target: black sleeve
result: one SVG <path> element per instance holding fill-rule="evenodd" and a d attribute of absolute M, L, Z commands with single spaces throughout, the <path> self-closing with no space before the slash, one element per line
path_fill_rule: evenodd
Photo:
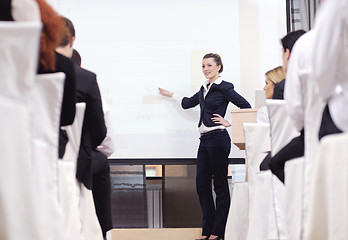
<path fill-rule="evenodd" d="M 90 116 L 86 119 L 85 123 L 87 124 L 87 129 L 89 129 L 89 132 L 91 136 L 92 146 L 94 148 L 95 148 L 100 145 L 100 144 L 104 139 L 106 135 L 106 128 L 104 118 L 104 113 L 103 113 L 101 97 L 98 85 L 96 81 L 97 80 L 95 80 L 89 89 L 90 93 L 88 96 L 86 107 L 86 112 L 85 116 Z"/>
<path fill-rule="evenodd" d="M 11 4 L 11 0 L 1 0 L 0 3 L 0 21 L 13 21 L 12 15 L 11 12 L 12 11 Z"/>
<path fill-rule="evenodd" d="M 57 70 L 60 71 L 64 72 L 66 76 L 64 85 L 64 89 L 62 105 L 61 111 L 60 126 L 64 126 L 71 125 L 73 122 L 75 117 L 76 107 L 76 79 L 75 70 L 73 64 L 70 60 L 66 58 L 62 61 L 64 61 L 64 67 L 60 69 L 58 67 Z"/>
<path fill-rule="evenodd" d="M 197 106 L 199 103 L 199 93 L 201 92 L 197 92 L 196 94 L 189 98 L 188 97 L 184 97 L 181 103 L 181 105 L 183 109 L 187 109 Z"/>
<path fill-rule="evenodd" d="M 225 96 L 227 100 L 231 102 L 235 105 L 240 108 L 251 108 L 251 106 L 247 100 L 245 99 L 239 94 L 235 91 L 233 85 L 232 86 L 226 89 L 224 93 Z"/>

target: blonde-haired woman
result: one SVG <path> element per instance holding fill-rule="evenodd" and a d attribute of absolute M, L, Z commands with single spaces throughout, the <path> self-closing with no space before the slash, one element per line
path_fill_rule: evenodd
<path fill-rule="evenodd" d="M 286 75 L 286 74 L 283 69 L 282 66 L 275 67 L 277 68 L 272 69 L 265 73 L 265 85 L 263 89 L 265 92 L 266 99 L 272 99 L 274 94 L 275 85 L 285 79 Z M 262 123 L 269 123 L 269 119 L 267 110 L 266 106 L 262 106 L 257 113 L 257 122 Z"/>

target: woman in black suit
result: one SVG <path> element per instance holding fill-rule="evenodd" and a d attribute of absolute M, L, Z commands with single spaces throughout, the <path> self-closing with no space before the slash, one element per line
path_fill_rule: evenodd
<path fill-rule="evenodd" d="M 201 134 L 199 147 L 197 157 L 197 164 L 196 187 L 200 202 L 203 214 L 202 227 L 203 230 L 201 239 L 213 239 L 218 240 L 223 238 L 230 204 L 230 196 L 227 176 L 228 172 L 228 158 L 231 147 L 231 143 L 229 135 L 225 128 L 231 126 L 229 122 L 222 117 L 225 115 L 229 101 L 240 108 L 251 108 L 250 104 L 240 95 L 234 89 L 233 84 L 225 81 L 219 76 L 223 69 L 221 58 L 218 54 L 209 53 L 204 56 L 202 62 L 202 69 L 203 73 L 207 79 L 196 94 L 189 98 L 180 98 L 175 94 L 159 87 L 159 93 L 164 96 L 173 98 L 181 102 L 181 106 L 185 109 L 191 108 L 200 105 L 200 117 L 198 125 Z M 214 180 L 214 190 L 216 194 L 216 208 L 214 204 L 212 192 L 212 177 Z"/>

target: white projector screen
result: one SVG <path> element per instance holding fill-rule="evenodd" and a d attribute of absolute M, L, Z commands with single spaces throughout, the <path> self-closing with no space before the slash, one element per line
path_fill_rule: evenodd
<path fill-rule="evenodd" d="M 96 73 L 103 98 L 107 103 L 110 110 L 113 124 L 116 151 L 110 158 L 195 158 L 199 142 L 199 136 L 197 124 L 199 116 L 199 108 L 184 110 L 170 99 L 158 95 L 158 86 L 186 96 L 190 96 L 199 90 L 200 85 L 205 79 L 201 71 L 201 60 L 205 53 L 214 52 L 221 55 L 224 66 L 223 78 L 233 83 L 236 91 L 242 94 L 240 81 L 241 77 L 240 54 L 240 0 L 220 0 L 215 2 L 204 0 L 145 0 L 112 1 L 104 0 L 50 0 L 49 3 L 61 14 L 72 20 L 76 29 L 76 39 L 74 47 L 82 55 L 82 66 Z M 230 157 L 244 157 L 244 153 L 233 146 Z M 250 86 L 250 92 L 255 90 L 259 86 Z M 245 96 L 253 106 L 252 98 Z M 228 109 L 227 120 L 231 118 Z M 261 77 L 255 82 L 262 82 Z M 278 32 L 275 33 L 278 42 Z M 277 45 L 273 48 L 279 49 Z"/>

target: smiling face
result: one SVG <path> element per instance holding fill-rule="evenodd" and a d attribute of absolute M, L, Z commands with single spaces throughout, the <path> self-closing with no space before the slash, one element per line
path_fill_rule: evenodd
<path fill-rule="evenodd" d="M 273 95 L 274 89 L 275 84 L 269 79 L 266 77 L 265 81 L 265 85 L 263 89 L 265 92 L 266 99 L 272 99 Z"/>
<path fill-rule="evenodd" d="M 209 82 L 212 82 L 219 78 L 219 70 L 221 69 L 221 65 L 217 65 L 217 64 L 214 58 L 204 58 L 202 61 L 202 71 L 205 77 L 211 81 Z"/>

